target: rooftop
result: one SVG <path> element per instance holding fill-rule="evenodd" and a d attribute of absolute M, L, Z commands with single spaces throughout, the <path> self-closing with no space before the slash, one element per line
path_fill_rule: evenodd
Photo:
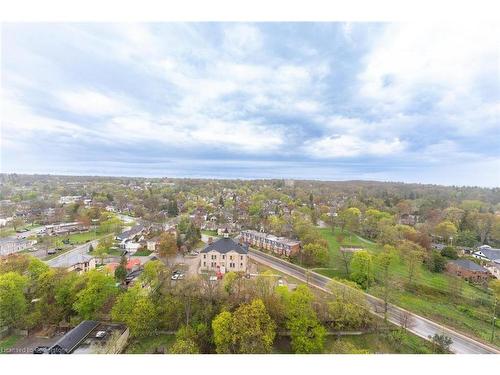
<path fill-rule="evenodd" d="M 248 254 L 248 248 L 242 245 L 235 241 L 231 238 L 222 238 L 213 242 L 204 248 L 201 252 L 206 253 L 210 251 L 216 251 L 223 254 L 227 253 L 231 251 L 235 251 L 241 254 Z"/>
<path fill-rule="evenodd" d="M 485 268 L 470 260 L 466 259 L 457 259 L 455 260 L 451 260 L 450 262 L 460 267 L 471 271 L 480 272 L 487 272 L 489 271 Z"/>

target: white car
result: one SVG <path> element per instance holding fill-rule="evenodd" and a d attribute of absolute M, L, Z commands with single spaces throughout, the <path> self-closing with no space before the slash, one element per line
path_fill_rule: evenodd
<path fill-rule="evenodd" d="M 179 274 L 175 274 L 171 276 L 171 280 L 178 280 L 179 278 Z"/>
<path fill-rule="evenodd" d="M 281 279 L 279 279 L 278 282 L 278 286 L 284 286 L 284 281 Z"/>
<path fill-rule="evenodd" d="M 209 281 L 217 281 L 217 279 L 218 281 L 217 276 L 210 276 Z"/>

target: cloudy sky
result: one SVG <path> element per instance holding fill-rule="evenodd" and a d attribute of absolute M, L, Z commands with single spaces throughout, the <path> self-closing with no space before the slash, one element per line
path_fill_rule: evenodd
<path fill-rule="evenodd" d="M 2 57 L 1 172 L 28 173 L 237 178 L 293 178 L 335 180 L 364 179 L 466 185 L 500 186 L 500 28 L 492 24 L 433 25 L 423 24 L 298 23 L 240 24 L 223 23 L 187 24 L 22 24 L 2 24 Z"/>

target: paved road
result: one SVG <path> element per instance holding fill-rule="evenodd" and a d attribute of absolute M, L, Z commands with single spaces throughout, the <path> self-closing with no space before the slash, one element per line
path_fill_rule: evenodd
<path fill-rule="evenodd" d="M 500 354 L 500 350 L 496 348 L 486 345 L 453 330 L 425 318 L 393 305 L 389 305 L 388 312 L 388 320 L 401 327 L 402 321 L 410 319 L 408 330 L 418 336 L 428 340 L 428 335 L 440 334 L 444 334 L 452 339 L 453 343 L 450 348 L 454 353 L 461 354 Z M 329 278 L 272 256 L 250 248 L 250 258 L 298 279 L 327 292 L 327 284 L 335 281 Z M 383 318 L 383 301 L 380 299 L 365 293 L 368 302 L 373 313 Z M 346 288 L 345 284 L 337 283 Z"/>
<path fill-rule="evenodd" d="M 94 240 L 89 242 L 82 245 L 77 246 L 74 248 L 68 251 L 49 260 L 45 261 L 49 266 L 54 267 L 67 267 L 67 264 L 71 263 L 73 259 L 77 258 L 81 255 L 87 254 L 91 243 L 94 248 L 98 245 L 98 240 Z"/>

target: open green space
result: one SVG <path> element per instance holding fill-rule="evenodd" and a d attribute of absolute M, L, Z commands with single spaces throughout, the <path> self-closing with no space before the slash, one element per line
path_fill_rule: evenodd
<path fill-rule="evenodd" d="M 433 353 L 431 344 L 428 342 L 412 334 L 401 331 L 389 331 L 381 333 L 368 333 L 359 335 L 337 336 L 328 336 L 325 345 L 325 352 L 335 354 L 353 354 L 351 353 L 368 354 L 429 354 Z"/>
<path fill-rule="evenodd" d="M 483 288 L 470 284 L 464 280 L 441 273 L 432 273 L 423 265 L 419 268 L 415 288 L 409 292 L 404 287 L 408 278 L 408 271 L 404 263 L 400 262 L 392 267 L 390 271 L 394 277 L 391 302 L 418 314 L 447 325 L 467 334 L 486 342 L 490 342 L 492 327 L 493 301 L 491 295 Z M 320 229 L 321 234 L 328 242 L 330 254 L 329 268 L 319 268 L 313 269 L 317 272 L 331 278 L 346 278 L 345 268 L 341 256 L 337 239 L 339 228 L 333 233 L 329 227 Z M 359 246 L 375 254 L 381 250 L 380 246 L 375 243 L 364 242 L 359 236 L 345 234 L 343 246 Z M 368 293 L 381 297 L 382 291 L 376 284 L 367 290 Z M 500 335 L 496 335 L 493 343 L 500 347 Z M 500 329 L 500 322 L 497 318 L 496 327 Z"/>
<path fill-rule="evenodd" d="M 125 354 L 153 354 L 160 351 L 161 352 L 168 353 L 170 348 L 175 341 L 175 335 L 171 334 L 160 334 L 158 335 L 145 337 L 143 338 L 131 339 L 126 349 L 125 350 Z"/>
<path fill-rule="evenodd" d="M 22 336 L 14 335 L 9 335 L 0 340 L 0 354 L 6 354 L 8 351 L 8 349 L 12 348 L 17 342 L 21 337 Z"/>
<path fill-rule="evenodd" d="M 143 250 L 140 250 L 135 253 L 134 252 L 134 256 L 149 256 L 152 252 L 152 251 L 145 249 L 141 249 Z"/>
<path fill-rule="evenodd" d="M 201 233 L 208 236 L 214 236 L 214 237 L 218 236 L 217 231 L 213 230 L 202 230 Z"/>

